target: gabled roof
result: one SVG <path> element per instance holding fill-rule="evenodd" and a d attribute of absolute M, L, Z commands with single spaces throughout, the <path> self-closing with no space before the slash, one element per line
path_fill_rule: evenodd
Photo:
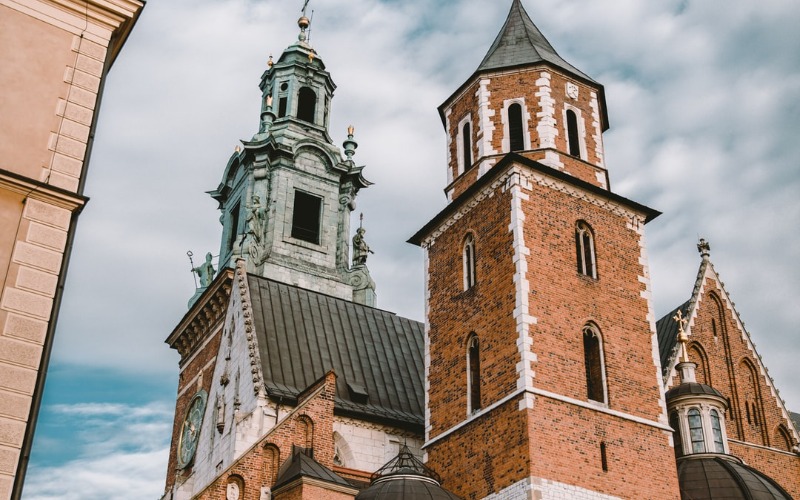
<path fill-rule="evenodd" d="M 593 79 L 570 64 L 560 57 L 552 46 L 532 21 L 522 5 L 521 0 L 514 0 L 506 21 L 500 32 L 478 68 L 477 72 L 541 63 L 548 63 L 582 79 L 595 83 Z"/>
<path fill-rule="evenodd" d="M 335 411 L 353 416 L 421 429 L 424 422 L 424 395 L 423 374 L 424 328 L 422 323 L 397 316 L 392 313 L 248 274 L 255 330 L 257 334 L 265 387 L 270 397 L 293 401 L 305 389 L 333 369 L 337 377 Z"/>
<path fill-rule="evenodd" d="M 348 487 L 352 487 L 346 480 L 301 451 L 293 449 L 292 456 L 280 467 L 273 489 L 277 489 L 301 477 L 311 478 Z"/>
<path fill-rule="evenodd" d="M 786 423 L 793 428 L 795 439 L 800 435 L 800 428 L 794 414 L 790 414 L 783 401 L 778 394 L 775 384 L 756 349 L 749 332 L 745 329 L 744 324 L 728 292 L 710 260 L 710 247 L 706 241 L 701 238 L 698 248 L 702 256 L 702 261 L 695 282 L 691 299 L 657 321 L 657 334 L 659 345 L 659 352 L 662 365 L 663 382 L 665 386 L 669 383 L 671 374 L 677 363 L 678 351 L 675 347 L 677 343 L 677 324 L 672 318 L 680 309 L 683 313 L 683 317 L 688 321 L 686 332 L 691 339 L 693 326 L 698 313 L 698 304 L 702 299 L 704 292 L 707 278 L 713 279 L 716 283 L 727 306 L 744 338 L 753 354 L 753 358 L 783 413 Z"/>

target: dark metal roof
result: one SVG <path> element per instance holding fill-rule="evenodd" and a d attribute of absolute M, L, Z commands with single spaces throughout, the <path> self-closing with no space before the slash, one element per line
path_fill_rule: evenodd
<path fill-rule="evenodd" d="M 661 212 L 628 199 L 610 191 L 538 162 L 516 153 L 509 153 L 503 156 L 501 160 L 450 203 L 438 214 L 409 239 L 407 242 L 419 246 L 428 234 L 438 227 L 440 223 L 459 209 L 465 201 L 495 180 L 497 176 L 502 175 L 510 164 L 518 164 L 536 171 L 612 201 L 640 213 L 645 216 L 645 224 L 660 216 Z"/>
<path fill-rule="evenodd" d="M 303 452 L 297 449 L 293 449 L 292 456 L 286 460 L 279 470 L 273 489 L 277 489 L 301 477 L 313 478 L 327 482 L 349 487 L 353 487 L 347 481 Z"/>
<path fill-rule="evenodd" d="M 404 445 L 397 456 L 382 467 L 372 475 L 372 483 L 370 487 L 362 491 L 356 496 L 356 500 L 409 500 L 413 499 L 432 500 L 460 500 L 457 496 L 447 491 L 440 486 L 440 478 L 434 471 L 426 466 L 410 452 L 409 448 Z"/>
<path fill-rule="evenodd" d="M 375 420 L 413 426 L 418 431 L 424 423 L 424 328 L 423 323 L 400 317 L 396 314 L 248 274 L 248 280 L 254 313 L 254 325 L 258 338 L 265 387 L 270 397 L 293 400 L 304 390 L 332 369 L 337 375 L 335 408 L 338 412 Z"/>
<path fill-rule="evenodd" d="M 719 397 L 724 399 L 724 396 L 717 390 L 707 385 L 695 382 L 685 382 L 667 391 L 665 396 L 667 401 L 676 397 L 690 395 L 707 395 Z"/>
<path fill-rule="evenodd" d="M 678 341 L 678 324 L 673 318 L 680 309 L 684 317 L 688 317 L 691 300 L 689 300 L 679 306 L 667 314 L 657 321 L 656 325 L 658 344 L 661 364 L 663 373 L 661 374 L 666 377 L 670 368 L 669 365 L 673 357 Z"/>
<path fill-rule="evenodd" d="M 678 461 L 678 471 L 681 499 L 687 500 L 792 500 L 791 496 L 772 479 L 760 472 L 738 461 L 732 457 L 709 456 L 697 457 L 688 456 Z"/>
<path fill-rule="evenodd" d="M 595 83 L 590 77 L 573 66 L 560 57 L 549 42 L 535 25 L 525 10 L 520 0 L 514 0 L 506 21 L 500 32 L 478 68 L 478 72 L 540 63 L 545 62 L 590 82 Z"/>
<path fill-rule="evenodd" d="M 790 417 L 795 427 L 799 432 L 800 430 L 800 414 L 792 412 L 790 412 Z"/>

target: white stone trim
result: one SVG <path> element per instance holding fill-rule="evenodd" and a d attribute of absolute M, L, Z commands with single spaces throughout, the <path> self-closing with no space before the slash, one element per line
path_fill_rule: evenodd
<path fill-rule="evenodd" d="M 529 500 L 533 499 L 540 500 L 619 500 L 619 498 L 577 486 L 541 478 L 530 476 L 484 498 L 483 500 Z"/>
<path fill-rule="evenodd" d="M 455 177 L 452 166 L 452 154 L 451 150 L 453 137 L 450 132 L 451 128 L 450 121 L 450 117 L 452 113 L 452 108 L 448 108 L 444 113 L 445 129 L 448 133 L 446 135 L 446 146 L 447 184 L 449 185 L 453 182 Z M 456 170 L 458 167 L 456 164 Z"/>
<path fill-rule="evenodd" d="M 595 154 L 597 158 L 597 165 L 605 169 L 604 151 L 604 147 L 598 97 L 596 92 L 592 91 L 590 94 L 591 97 L 590 106 L 592 110 L 592 121 L 593 139 L 595 143 Z M 603 187 L 605 187 L 605 177 L 603 180 Z"/>
<path fill-rule="evenodd" d="M 752 448 L 758 449 L 767 450 L 771 452 L 775 452 L 794 457 L 798 457 L 798 453 L 764 446 L 753 443 L 747 442 L 742 441 L 730 438 L 726 441 L 739 445 Z"/>
<path fill-rule="evenodd" d="M 519 403 L 519 409 L 533 409 L 534 399 L 530 391 L 533 387 L 533 383 L 535 375 L 534 365 L 537 361 L 537 357 L 533 349 L 533 340 L 530 334 L 530 326 L 537 324 L 537 318 L 530 315 L 530 284 L 527 278 L 528 268 L 527 258 L 530 254 L 530 249 L 525 245 L 524 228 L 525 215 L 523 208 L 523 202 L 529 200 L 529 196 L 523 193 L 523 189 L 530 191 L 531 187 L 527 179 L 520 175 L 513 175 L 508 178 L 504 189 L 511 192 L 511 213 L 509 230 L 513 235 L 513 260 L 515 267 L 515 272 L 513 278 L 516 294 L 513 315 L 516 323 L 517 341 L 517 346 L 520 357 L 519 361 L 516 365 L 517 381 L 517 389 L 526 391 L 525 396 Z"/>
<path fill-rule="evenodd" d="M 588 162 L 588 157 L 586 145 L 586 132 L 585 121 L 582 112 L 579 108 L 568 103 L 564 103 L 564 108 L 562 111 L 562 123 L 567 147 L 565 153 L 569 154 L 570 152 L 569 136 L 567 114 L 568 111 L 572 111 L 576 116 L 576 120 L 578 136 L 579 155 L 578 159 Z"/>
<path fill-rule="evenodd" d="M 495 125 L 492 119 L 495 115 L 495 111 L 490 106 L 490 102 L 491 92 L 487 89 L 492 80 L 485 78 L 480 80 L 476 96 L 478 100 L 478 129 L 476 132 L 476 141 L 478 148 L 478 159 L 499 153 L 492 146 Z"/>
<path fill-rule="evenodd" d="M 555 100 L 552 96 L 551 81 L 551 73 L 544 71 L 540 73 L 540 77 L 534 84 L 539 88 L 535 95 L 539 100 L 539 106 L 541 111 L 537 113 L 537 131 L 540 149 L 556 149 L 556 138 L 559 132 L 556 126 L 555 111 Z M 545 158 L 540 162 L 558 170 L 563 170 L 564 166 L 558 154 L 552 154 L 548 152 Z"/>

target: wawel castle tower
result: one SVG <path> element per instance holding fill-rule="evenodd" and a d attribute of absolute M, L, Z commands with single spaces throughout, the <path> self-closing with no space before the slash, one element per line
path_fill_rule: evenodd
<path fill-rule="evenodd" d="M 306 38 L 309 19 L 300 18 L 300 38 L 267 67 L 261 80 L 262 99 L 258 131 L 230 158 L 219 187 L 210 193 L 220 204 L 223 226 L 218 273 L 208 264 L 197 269 L 202 282 L 187 313 L 166 341 L 181 354 L 177 402 L 164 499 L 628 499 L 800 498 L 800 465 L 797 426 L 783 403 L 710 260 L 710 246 L 701 242 L 702 263 L 690 300 L 657 322 L 652 303 L 644 228 L 660 212 L 611 192 L 601 135 L 609 126 L 603 86 L 561 58 L 533 23 L 519 0 L 514 0 L 506 22 L 475 73 L 439 107 L 447 138 L 447 207 L 408 240 L 426 252 L 426 316 L 424 324 L 378 309 L 363 231 L 350 228 L 357 193 L 370 185 L 353 159 L 357 145 L 351 128 L 342 149 L 332 143 L 328 129 L 335 85 L 322 60 Z"/>

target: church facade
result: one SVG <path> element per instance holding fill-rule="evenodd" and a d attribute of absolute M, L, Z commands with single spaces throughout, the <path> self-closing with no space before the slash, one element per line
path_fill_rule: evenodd
<path fill-rule="evenodd" d="M 799 426 L 783 403 L 710 260 L 710 246 L 701 241 L 701 267 L 690 299 L 659 321 L 653 308 L 644 229 L 660 212 L 610 191 L 602 134 L 609 127 L 603 86 L 561 58 L 534 24 L 519 0 L 513 0 L 507 21 L 474 74 L 439 107 L 447 139 L 448 205 L 409 240 L 425 252 L 426 319 L 418 322 L 378 309 L 363 230 L 349 227 L 356 195 L 371 184 L 354 160 L 357 145 L 352 128 L 340 150 L 328 135 L 330 103 L 336 86 L 322 59 L 306 39 L 309 19 L 301 17 L 299 39 L 268 65 L 261 80 L 260 129 L 230 158 L 219 187 L 210 193 L 220 204 L 223 225 L 219 270 L 199 269 L 202 286 L 166 342 L 180 353 L 180 375 L 164 499 L 328 499 L 415 498 L 510 499 L 715 498 L 714 488 L 725 487 L 731 498 L 800 498 Z"/>

